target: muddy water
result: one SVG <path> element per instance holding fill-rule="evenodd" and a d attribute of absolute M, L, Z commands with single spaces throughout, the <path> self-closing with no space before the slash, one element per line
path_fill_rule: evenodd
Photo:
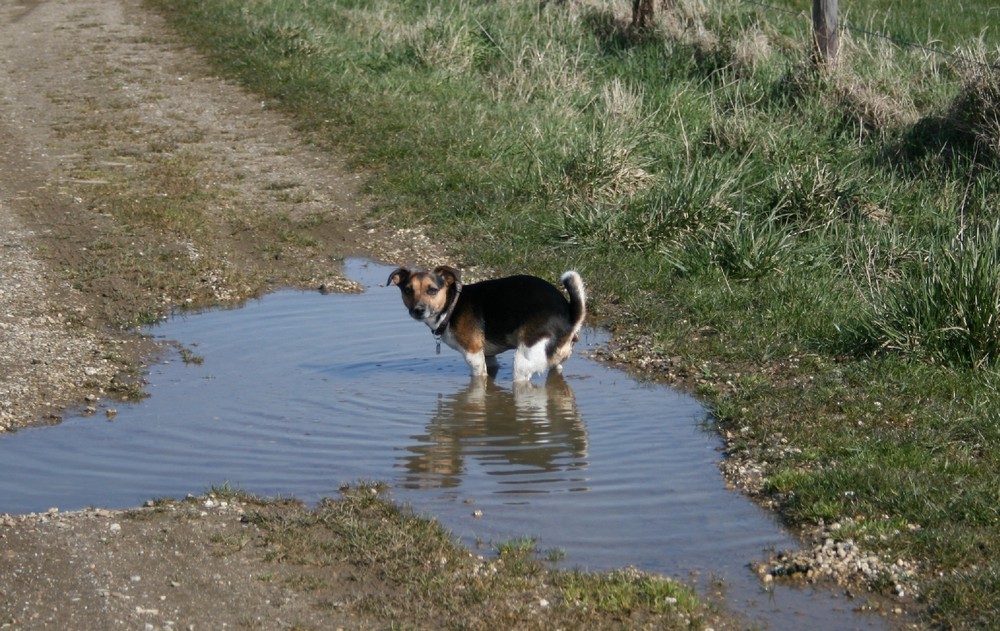
<path fill-rule="evenodd" d="M 710 418 L 696 400 L 660 386 L 640 383 L 583 355 L 605 338 L 589 330 L 563 372 L 518 388 L 511 383 L 509 354 L 502 356 L 498 378 L 485 384 L 471 381 L 462 357 L 445 347 L 438 356 L 429 330 L 406 316 L 395 288 L 381 287 L 390 268 L 354 260 L 347 263 L 347 273 L 370 289 L 359 296 L 284 291 L 238 309 L 173 319 L 152 331 L 157 336 L 178 342 L 198 360 L 185 362 L 180 356 L 150 369 L 150 398 L 137 405 L 118 405 L 113 421 L 101 414 L 67 420 L 60 425 L 0 436 L 0 512 L 135 506 L 150 498 L 202 492 L 224 482 L 258 495 L 293 495 L 309 501 L 336 495 L 339 485 L 364 479 L 390 482 L 394 497 L 437 519 L 472 546 L 488 547 L 515 537 L 535 536 L 541 549 L 562 551 L 565 566 L 600 569 L 630 565 L 683 578 L 697 575 L 699 584 L 714 590 L 720 580 L 731 605 L 770 629 L 815 629 L 883 628 L 883 621 L 850 612 L 857 603 L 812 590 L 781 587 L 766 593 L 746 565 L 771 550 L 796 546 L 769 515 L 726 487 L 718 469 L 720 442 L 708 426 Z"/>

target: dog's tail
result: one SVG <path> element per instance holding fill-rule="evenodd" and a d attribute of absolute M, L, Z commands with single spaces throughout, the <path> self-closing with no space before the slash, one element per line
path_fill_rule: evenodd
<path fill-rule="evenodd" d="M 570 334 L 570 339 L 574 340 L 578 339 L 578 335 L 586 316 L 586 293 L 582 278 L 576 271 L 567 271 L 562 275 L 561 280 L 569 295 L 569 302 L 571 318 L 573 324 L 573 328 Z"/>

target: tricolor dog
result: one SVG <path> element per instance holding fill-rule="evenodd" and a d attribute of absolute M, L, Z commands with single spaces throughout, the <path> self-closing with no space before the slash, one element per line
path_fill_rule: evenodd
<path fill-rule="evenodd" d="M 560 279 L 569 296 L 568 301 L 557 288 L 545 280 L 530 275 L 520 275 L 463 285 L 458 270 L 448 266 L 440 266 L 431 271 L 400 267 L 390 274 L 387 283 L 400 287 L 404 304 L 413 318 L 424 322 L 439 339 L 463 354 L 475 377 L 483 377 L 497 370 L 496 354 L 516 348 L 513 366 L 514 382 L 528 381 L 536 373 L 542 373 L 551 368 L 561 369 L 561 365 L 571 354 L 586 315 L 584 282 L 576 271 L 567 271 Z"/>

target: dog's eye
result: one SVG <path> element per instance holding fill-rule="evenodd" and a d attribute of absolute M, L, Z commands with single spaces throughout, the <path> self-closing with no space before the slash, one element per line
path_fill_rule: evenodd
<path fill-rule="evenodd" d="M 403 294 L 404 293 L 408 295 L 412 295 L 414 290 L 413 290 L 412 286 L 407 285 L 402 287 Z"/>
<path fill-rule="evenodd" d="M 439 288 L 431 287 L 427 289 L 426 293 L 430 296 L 434 296 L 439 292 Z"/>

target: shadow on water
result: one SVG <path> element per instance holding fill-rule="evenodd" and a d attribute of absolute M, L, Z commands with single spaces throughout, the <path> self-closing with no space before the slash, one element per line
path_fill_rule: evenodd
<path fill-rule="evenodd" d="M 509 357 L 502 356 L 498 377 L 485 383 L 470 381 L 464 360 L 451 350 L 437 356 L 427 328 L 406 316 L 396 290 L 380 286 L 391 268 L 351 259 L 344 272 L 370 289 L 357 296 L 281 291 L 241 308 L 175 318 L 152 330 L 157 337 L 176 341 L 203 362 L 185 362 L 181 356 L 150 368 L 150 398 L 136 405 L 119 405 L 113 422 L 99 415 L 66 419 L 61 425 L 0 436 L 0 512 L 17 513 L 96 506 L 128 508 L 151 498 L 196 493 L 226 482 L 260 496 L 293 495 L 307 501 L 336 496 L 339 485 L 361 479 L 384 480 L 393 486 L 396 499 L 438 519 L 469 546 L 486 546 L 525 536 L 537 538 L 539 548 L 561 550 L 567 567 L 606 569 L 631 565 L 685 579 L 695 575 L 706 589 L 722 584 L 730 606 L 770 629 L 884 629 L 884 620 L 852 613 L 852 601 L 821 591 L 780 586 L 766 593 L 747 565 L 772 551 L 796 546 L 771 515 L 726 488 L 718 467 L 721 442 L 707 427 L 711 420 L 696 400 L 665 387 L 642 383 L 585 356 L 607 339 L 601 331 L 586 331 L 563 372 L 516 387 L 511 381 Z"/>

